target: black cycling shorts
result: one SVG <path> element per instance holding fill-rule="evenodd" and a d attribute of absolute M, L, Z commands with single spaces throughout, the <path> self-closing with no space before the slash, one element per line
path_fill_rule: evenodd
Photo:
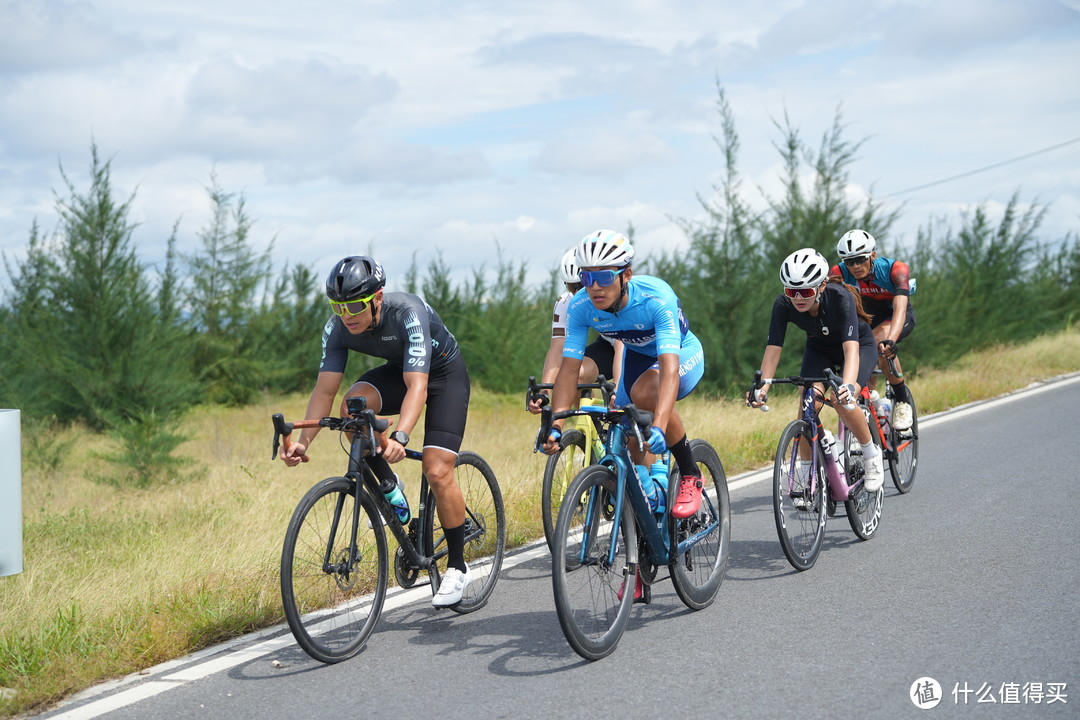
<path fill-rule="evenodd" d="M 916 321 L 916 317 L 913 309 L 910 304 L 906 311 L 905 322 L 897 341 L 901 341 L 909 335 L 915 327 Z M 870 323 L 871 328 L 875 328 L 882 323 L 891 321 L 894 313 L 890 310 L 889 312 L 876 315 L 873 316 Z"/>
<path fill-rule="evenodd" d="M 599 338 L 586 347 L 583 354 L 594 361 L 598 369 L 598 373 L 608 380 L 613 380 L 614 348 L 613 344 L 602 338 Z"/>
<path fill-rule="evenodd" d="M 824 370 L 828 368 L 838 372 L 842 372 L 844 361 L 843 347 L 839 345 L 824 345 L 808 340 L 804 351 L 800 373 L 803 377 L 824 377 Z M 877 364 L 877 353 L 875 344 L 859 345 L 859 367 L 857 382 L 860 388 L 866 386 Z"/>
<path fill-rule="evenodd" d="M 448 450 L 456 454 L 460 449 L 465 431 L 470 394 L 470 378 L 463 358 L 460 354 L 445 366 L 429 375 L 424 428 L 424 448 L 434 447 Z M 357 381 L 367 383 L 376 389 L 381 399 L 380 415 L 398 415 L 407 390 L 404 380 L 402 367 L 387 363 L 365 372 Z"/>

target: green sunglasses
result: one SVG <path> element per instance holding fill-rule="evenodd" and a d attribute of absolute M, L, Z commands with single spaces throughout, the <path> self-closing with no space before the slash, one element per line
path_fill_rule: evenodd
<path fill-rule="evenodd" d="M 346 315 L 353 316 L 363 313 L 369 306 L 375 294 L 364 297 L 352 301 L 344 302 L 329 300 L 331 308 L 335 315 L 342 316 Z"/>

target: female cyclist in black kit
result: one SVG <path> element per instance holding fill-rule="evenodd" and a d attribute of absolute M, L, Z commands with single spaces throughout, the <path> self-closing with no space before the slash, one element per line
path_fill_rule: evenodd
<path fill-rule="evenodd" d="M 767 344 L 760 367 L 763 379 L 773 377 L 779 362 L 788 322 L 808 333 L 800 374 L 806 377 L 822 377 L 825 368 L 842 367 L 842 384 L 837 395 L 836 412 L 862 446 L 865 475 L 864 488 L 872 494 L 883 485 L 884 475 L 881 451 L 873 442 L 865 417 L 859 408 L 846 409 L 841 405 L 853 402 L 872 374 L 877 357 L 873 334 L 866 320 L 860 317 L 858 304 L 854 293 L 841 284 L 826 282 L 830 264 L 813 248 L 804 248 L 788 256 L 781 266 L 780 277 L 785 291 L 774 301 Z M 747 402 L 755 408 L 765 404 L 769 385 L 765 384 L 754 398 L 747 396 Z"/>

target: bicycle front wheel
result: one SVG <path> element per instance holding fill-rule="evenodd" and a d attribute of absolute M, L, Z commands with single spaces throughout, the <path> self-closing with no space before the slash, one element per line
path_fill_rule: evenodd
<path fill-rule="evenodd" d="M 361 493 L 360 507 L 356 508 L 356 490 L 354 482 L 341 476 L 318 482 L 300 501 L 289 523 L 282 550 L 280 576 L 282 601 L 288 624 L 299 645 L 314 659 L 327 663 L 335 663 L 353 656 L 361 650 L 381 614 L 388 581 L 388 560 L 385 536 L 378 512 L 366 493 Z"/>
<path fill-rule="evenodd" d="M 455 479 L 462 492 L 466 505 L 464 554 L 472 579 L 464 591 L 461 602 L 449 608 L 463 614 L 475 611 L 486 604 L 496 584 L 505 553 L 506 523 L 503 499 L 495 474 L 486 461 L 474 452 L 462 451 L 458 455 L 455 465 Z M 429 492 L 425 510 L 425 554 L 435 559 L 429 569 L 432 591 L 436 592 L 447 565 L 447 549 L 442 526 L 438 519 L 434 492 Z"/>
<path fill-rule="evenodd" d="M 586 660 L 598 660 L 614 651 L 629 621 L 636 579 L 636 531 L 629 503 L 625 503 L 620 517 L 614 517 L 612 505 L 616 492 L 616 477 L 609 468 L 596 465 L 584 469 L 571 484 L 558 516 L 552 553 L 552 573 L 555 605 L 560 624 L 571 647 Z"/>
<path fill-rule="evenodd" d="M 589 464 L 584 433 L 576 428 L 565 431 L 561 439 L 562 448 L 547 458 L 544 472 L 542 489 L 541 508 L 545 537 L 549 550 L 552 550 L 555 525 L 561 504 L 571 481 Z"/>
<path fill-rule="evenodd" d="M 864 485 L 859 482 L 865 478 L 865 472 L 861 445 L 850 430 L 844 427 L 842 434 L 844 438 L 843 457 L 846 478 L 849 486 L 859 485 L 845 502 L 845 511 L 852 531 L 862 540 L 868 540 L 874 536 L 880 524 L 883 503 L 884 489 L 880 488 L 874 493 L 867 492 Z M 876 421 L 871 408 L 860 406 L 870 428 L 873 443 L 881 450 L 879 436 L 874 429 Z"/>
<path fill-rule="evenodd" d="M 774 463 L 773 486 L 774 519 L 783 551 L 790 564 L 798 570 L 805 571 L 814 565 L 822 546 L 826 521 L 827 493 L 820 450 L 811 439 L 813 433 L 805 420 L 795 420 L 786 427 L 778 444 Z M 814 456 L 816 460 L 811 467 L 817 468 L 817 478 L 810 472 L 811 464 L 800 459 L 800 451 Z"/>
<path fill-rule="evenodd" d="M 889 439 L 890 449 L 888 453 L 889 470 L 896 488 L 902 495 L 908 493 L 914 484 L 917 466 L 919 438 L 917 409 L 909 387 L 908 398 L 911 404 L 912 424 L 910 428 L 905 430 L 896 430 L 890 426 Z"/>
<path fill-rule="evenodd" d="M 678 595 L 687 606 L 695 610 L 703 609 L 712 603 L 724 578 L 728 562 L 730 546 L 730 503 L 726 477 L 722 464 L 714 448 L 704 440 L 696 439 L 690 442 L 692 456 L 703 479 L 703 490 L 700 510 L 693 517 L 681 519 L 668 516 L 672 548 L 676 548 L 670 567 L 672 581 Z M 678 479 L 674 477 L 675 482 L 669 485 L 669 497 L 675 497 Z"/>

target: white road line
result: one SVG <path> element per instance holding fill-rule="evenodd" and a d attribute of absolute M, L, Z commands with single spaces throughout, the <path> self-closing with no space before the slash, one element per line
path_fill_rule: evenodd
<path fill-rule="evenodd" d="M 142 682 L 122 691 L 52 716 L 66 720 L 92 720 L 104 714 L 271 653 L 294 644 L 291 634 L 280 635 L 233 652 L 228 650 L 257 636 L 281 632 L 286 625 L 279 625 L 181 659 L 169 661 L 127 679 L 133 682 L 148 676 L 161 676 L 160 680 Z M 1023 397 L 1059 388 L 1064 384 L 1080 382 L 1080 373 L 1070 373 L 991 400 L 976 402 L 919 419 L 920 428 L 929 427 L 1003 405 Z M 429 583 L 422 583 L 411 589 L 388 592 L 383 611 L 396 609 L 431 597 Z M 546 556 L 548 551 L 544 540 L 538 540 L 522 548 L 516 549 L 504 559 L 503 570 Z M 741 474 L 729 480 L 729 491 L 738 490 L 771 478 L 772 471 L 771 467 Z M 207 659 L 167 675 L 163 674 L 173 668 L 203 657 Z M 71 702 L 87 697 L 85 693 L 75 698 Z M 317 634 L 318 625 L 312 630 Z"/>
<path fill-rule="evenodd" d="M 122 708 L 179 686 L 182 683 L 155 681 L 150 681 L 133 687 L 120 693 L 108 696 L 88 704 L 80 706 L 54 716 L 66 720 L 90 720 L 108 712 Z"/>

